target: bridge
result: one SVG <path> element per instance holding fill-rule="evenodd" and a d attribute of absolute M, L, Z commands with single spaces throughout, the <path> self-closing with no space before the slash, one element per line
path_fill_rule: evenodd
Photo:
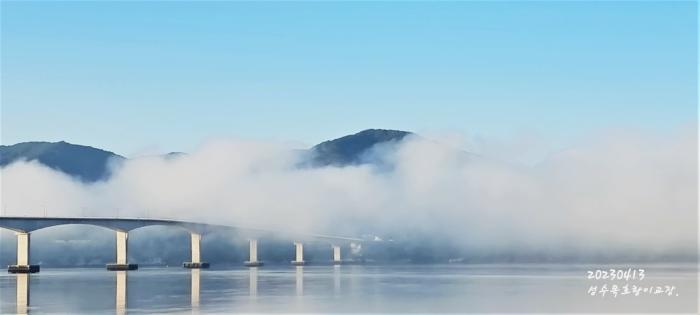
<path fill-rule="evenodd" d="M 249 241 L 249 259 L 244 265 L 251 267 L 260 266 L 264 263 L 258 259 L 258 237 L 267 234 L 274 234 L 281 235 L 294 240 L 295 256 L 291 263 L 295 265 L 305 265 L 303 247 L 304 241 L 320 241 L 330 243 L 332 251 L 332 263 L 341 265 L 341 245 L 349 243 L 361 243 L 362 239 L 349 237 L 279 231 L 234 226 L 163 219 L 139 218 L 78 217 L 0 217 L 0 227 L 14 231 L 17 239 L 17 253 L 16 264 L 8 266 L 8 272 L 15 273 L 32 273 L 39 272 L 40 266 L 31 264 L 30 255 L 30 235 L 34 231 L 55 226 L 77 224 L 97 226 L 115 231 L 116 237 L 116 255 L 114 263 L 107 264 L 107 270 L 134 270 L 138 268 L 137 264 L 127 263 L 128 233 L 136 229 L 149 226 L 174 226 L 184 229 L 190 233 L 190 243 L 191 261 L 182 263 L 184 268 L 208 268 L 210 264 L 201 260 L 200 242 L 204 234 L 219 231 L 237 231 L 247 236 Z"/>

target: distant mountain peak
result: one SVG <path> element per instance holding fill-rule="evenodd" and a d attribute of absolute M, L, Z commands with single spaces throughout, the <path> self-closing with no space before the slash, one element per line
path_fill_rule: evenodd
<path fill-rule="evenodd" d="M 354 134 L 323 142 L 311 148 L 311 164 L 314 166 L 326 166 L 331 165 L 336 166 L 355 165 L 364 163 L 363 157 L 366 152 L 378 144 L 396 142 L 403 140 L 407 136 L 414 134 L 410 132 L 397 130 L 375 129 L 367 129 Z"/>
<path fill-rule="evenodd" d="M 93 182 L 107 179 L 110 175 L 109 162 L 113 160 L 117 161 L 125 159 L 123 157 L 112 152 L 107 151 L 88 146 L 72 144 L 64 141 L 54 142 L 35 142 L 25 142 L 12 145 L 0 145 L 0 168 L 19 160 L 33 161 L 37 161 L 49 167 L 60 171 L 75 177 L 85 182 Z"/>
<path fill-rule="evenodd" d="M 187 153 L 174 151 L 175 152 L 170 152 L 164 155 L 163 156 L 164 159 L 169 160 L 178 158 L 183 156 L 187 156 Z"/>

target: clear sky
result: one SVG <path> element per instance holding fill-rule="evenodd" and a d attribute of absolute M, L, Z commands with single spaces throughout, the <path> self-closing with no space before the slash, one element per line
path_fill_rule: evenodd
<path fill-rule="evenodd" d="M 255 3 L 207 2 L 2 2 L 2 144 L 33 140 L 66 141 L 100 147 L 127 155 L 154 148 L 164 151 L 187 151 L 209 137 L 232 136 L 301 141 L 310 144 L 369 128 L 386 128 L 416 131 L 454 130 L 471 134 L 502 135 L 530 129 L 566 139 L 599 128 L 626 126 L 664 129 L 696 120 L 697 64 L 697 8 L 695 2 L 417 2 Z"/>

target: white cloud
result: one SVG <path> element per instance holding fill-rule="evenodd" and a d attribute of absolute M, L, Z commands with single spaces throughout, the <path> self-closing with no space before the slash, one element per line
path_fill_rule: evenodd
<path fill-rule="evenodd" d="M 379 159 L 395 163 L 391 171 L 379 170 L 367 165 L 341 168 L 296 169 L 299 156 L 286 144 L 231 139 L 209 142 L 190 154 L 171 159 L 152 157 L 133 159 L 118 167 L 110 181 L 94 184 L 84 184 L 33 162 L 18 162 L 2 169 L 2 204 L 7 215 L 42 215 L 45 207 L 51 215 L 148 216 L 339 234 L 359 233 L 370 228 L 378 234 L 426 233 L 449 238 L 464 249 L 499 250 L 517 249 L 615 252 L 620 249 L 636 249 L 650 252 L 695 251 L 697 232 L 697 138 L 693 127 L 672 134 L 654 135 L 642 132 L 614 132 L 604 133 L 552 156 L 533 167 L 523 167 L 460 152 L 435 140 L 411 137 L 396 149 L 382 147 L 373 152 Z"/>

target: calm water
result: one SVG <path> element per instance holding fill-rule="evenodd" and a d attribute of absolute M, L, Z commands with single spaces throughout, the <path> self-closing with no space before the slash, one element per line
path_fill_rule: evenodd
<path fill-rule="evenodd" d="M 179 268 L 143 268 L 137 271 L 113 272 L 102 269 L 45 269 L 34 275 L 1 274 L 0 279 L 0 313 L 61 313 L 80 314 L 113 313 L 121 314 L 168 313 L 295 312 L 361 312 L 400 313 L 409 312 L 452 313 L 499 312 L 697 312 L 697 268 L 692 265 L 633 266 L 646 269 L 646 280 L 626 282 L 642 286 L 671 285 L 676 287 L 673 296 L 644 294 L 613 297 L 590 296 L 587 292 L 591 285 L 620 282 L 588 280 L 585 271 L 611 266 L 525 265 L 389 265 L 383 266 L 268 266 L 257 268 L 190 270 Z"/>

